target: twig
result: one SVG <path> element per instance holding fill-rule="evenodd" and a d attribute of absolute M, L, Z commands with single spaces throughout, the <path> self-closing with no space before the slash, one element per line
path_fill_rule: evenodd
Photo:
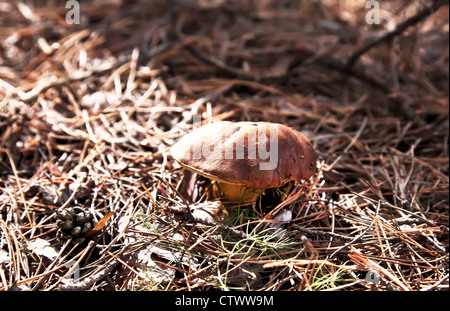
<path fill-rule="evenodd" d="M 449 278 L 449 274 L 448 273 L 445 277 L 440 280 L 430 287 L 424 290 L 425 291 L 432 291 L 438 287 L 438 286 L 444 282 Z"/>
<path fill-rule="evenodd" d="M 205 225 L 214 227 L 215 226 L 224 231 L 228 233 L 230 233 L 242 239 L 248 238 L 248 236 L 243 232 L 230 227 L 225 225 L 212 222 L 198 218 L 190 214 L 190 216 L 188 220 L 197 223 Z"/>
<path fill-rule="evenodd" d="M 360 240 L 362 237 L 366 232 L 367 231 L 363 231 L 363 232 L 354 238 L 348 243 L 342 246 L 331 254 L 329 258 L 331 258 L 335 256 L 338 253 L 344 249 L 350 246 Z"/>
<path fill-rule="evenodd" d="M 415 15 L 407 19 L 403 22 L 398 25 L 393 31 L 388 32 L 376 40 L 369 43 L 363 46 L 359 49 L 352 53 L 352 55 L 348 58 L 345 69 L 350 69 L 359 58 L 368 51 L 374 47 L 384 42 L 390 42 L 394 37 L 399 36 L 408 28 L 415 25 L 433 13 L 439 8 L 444 5 L 450 2 L 447 0 L 434 0 L 432 6 L 424 8 Z"/>
<path fill-rule="evenodd" d="M 118 264 L 120 262 L 116 259 L 113 259 L 104 269 L 90 277 L 87 278 L 81 281 L 76 282 L 72 280 L 67 280 L 65 284 L 59 286 L 60 291 L 81 291 L 86 290 L 96 282 L 101 280 L 109 275 L 112 271 Z"/>
<path fill-rule="evenodd" d="M 343 240 L 354 242 L 357 237 L 358 240 L 361 236 L 356 237 L 356 238 L 336 233 L 325 231 L 310 229 L 300 226 L 296 224 L 293 224 L 292 227 L 298 230 L 307 234 L 319 236 L 330 237 L 334 237 Z"/>

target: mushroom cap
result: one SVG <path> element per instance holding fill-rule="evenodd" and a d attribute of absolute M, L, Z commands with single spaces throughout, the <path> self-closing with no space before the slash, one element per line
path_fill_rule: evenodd
<path fill-rule="evenodd" d="M 280 187 L 289 181 L 307 179 L 315 173 L 316 167 L 316 154 L 309 140 L 296 130 L 281 124 L 266 122 L 237 122 L 222 121 L 202 126 L 185 135 L 171 148 L 172 157 L 185 168 L 211 179 L 221 182 L 263 189 Z"/>

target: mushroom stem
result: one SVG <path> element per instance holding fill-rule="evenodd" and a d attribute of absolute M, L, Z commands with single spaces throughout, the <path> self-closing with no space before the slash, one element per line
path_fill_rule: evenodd
<path fill-rule="evenodd" d="M 227 183 L 223 182 L 218 182 L 220 191 L 222 194 L 222 198 L 226 200 L 231 201 L 251 202 L 257 199 L 263 191 L 265 189 L 255 188 L 251 188 L 244 185 Z"/>

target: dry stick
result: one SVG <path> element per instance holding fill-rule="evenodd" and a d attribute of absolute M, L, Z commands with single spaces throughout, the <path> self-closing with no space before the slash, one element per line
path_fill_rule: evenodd
<path fill-rule="evenodd" d="M 236 235 L 238 237 L 242 239 L 245 239 L 249 237 L 243 232 L 228 226 L 213 222 L 212 222 L 198 218 L 194 216 L 190 213 L 187 220 L 195 223 L 199 223 L 204 225 L 218 228 L 230 234 Z"/>
<path fill-rule="evenodd" d="M 313 229 L 309 229 L 298 225 L 293 223 L 292 227 L 304 233 L 317 236 L 332 237 L 347 241 L 349 241 L 352 243 L 356 242 L 358 240 L 362 237 L 362 234 L 356 237 L 351 237 L 344 235 L 336 233 L 326 231 L 322 231 Z M 346 245 L 347 246 L 350 244 Z"/>
<path fill-rule="evenodd" d="M 379 39 L 354 52 L 347 61 L 341 59 L 332 55 L 324 55 L 314 60 L 314 62 L 319 62 L 333 70 L 338 71 L 350 76 L 354 77 L 363 82 L 386 93 L 392 93 L 391 87 L 385 81 L 367 73 L 365 67 L 361 64 L 354 65 L 358 58 L 369 50 L 382 42 L 392 40 L 395 36 L 400 34 L 408 27 L 417 23 L 445 4 L 448 4 L 449 0 L 435 0 L 433 6 L 424 9 L 414 16 L 402 23 L 393 31 L 387 33 Z M 404 115 L 406 119 L 412 120 L 416 118 L 415 112 L 410 109 L 408 103 L 404 97 L 395 97 L 390 99 L 394 108 L 398 110 Z"/>
<path fill-rule="evenodd" d="M 446 276 L 430 287 L 424 290 L 425 291 L 433 291 L 435 289 L 441 284 L 449 278 L 449 274 L 446 275 Z"/>
<path fill-rule="evenodd" d="M 67 284 L 60 285 L 59 288 L 62 291 L 82 291 L 86 290 L 96 282 L 101 280 L 109 275 L 115 267 L 119 264 L 119 260 L 117 259 L 113 259 L 105 268 L 96 274 L 90 277 L 89 277 L 82 281 L 76 282 L 71 281 L 73 280 L 69 280 Z"/>
<path fill-rule="evenodd" d="M 351 240 L 349 243 L 347 243 L 332 253 L 329 257 L 330 258 L 334 257 L 336 254 L 340 252 L 344 249 L 350 246 L 360 240 L 367 231 L 368 230 L 365 230 L 357 236 L 352 239 Z M 371 224 L 369 227 L 372 226 Z"/>
<path fill-rule="evenodd" d="M 361 56 L 374 47 L 384 42 L 390 42 L 394 37 L 399 36 L 408 28 L 415 25 L 433 13 L 442 6 L 450 2 L 447 0 L 434 0 L 432 6 L 424 8 L 415 15 L 407 19 L 403 22 L 398 25 L 394 30 L 387 33 L 376 40 L 369 43 L 352 53 L 352 54 L 348 59 L 345 68 L 346 70 L 350 70 L 353 65 Z"/>

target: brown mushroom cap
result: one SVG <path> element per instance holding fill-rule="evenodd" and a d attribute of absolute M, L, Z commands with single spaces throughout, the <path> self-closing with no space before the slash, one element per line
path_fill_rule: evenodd
<path fill-rule="evenodd" d="M 205 125 L 182 137 L 171 149 L 172 156 L 185 168 L 211 179 L 226 183 L 264 189 L 280 187 L 289 181 L 307 179 L 314 174 L 316 167 L 316 154 L 309 140 L 297 131 L 284 125 L 266 122 L 236 122 L 222 121 Z"/>

